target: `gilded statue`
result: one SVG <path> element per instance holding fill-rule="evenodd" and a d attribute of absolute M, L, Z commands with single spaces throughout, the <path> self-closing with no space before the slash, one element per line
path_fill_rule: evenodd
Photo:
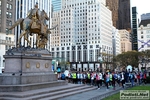
<path fill-rule="evenodd" d="M 31 42 L 32 41 L 28 40 L 28 35 L 30 35 L 37 34 L 36 43 L 38 48 L 44 48 L 47 43 L 48 38 L 48 34 L 50 34 L 50 30 L 56 28 L 57 26 L 57 25 L 54 27 L 50 29 L 48 29 L 48 24 L 47 26 L 46 21 L 50 20 L 49 19 L 49 17 L 48 17 L 46 12 L 44 10 L 40 11 L 38 7 L 38 3 L 36 3 L 33 9 L 31 9 L 28 13 L 27 17 L 25 18 L 21 18 L 16 21 L 15 24 L 14 24 L 9 28 L 10 30 L 14 28 L 20 24 L 20 27 L 22 31 L 18 40 L 18 46 L 22 45 L 19 43 L 21 43 L 21 39 L 24 35 L 24 38 L 31 47 Z"/>

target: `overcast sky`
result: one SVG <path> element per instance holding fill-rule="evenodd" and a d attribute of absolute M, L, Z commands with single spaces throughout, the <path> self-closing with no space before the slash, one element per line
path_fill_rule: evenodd
<path fill-rule="evenodd" d="M 131 0 L 131 5 L 132 7 L 136 6 L 137 8 L 137 12 L 139 16 L 145 13 L 150 13 L 150 0 Z"/>

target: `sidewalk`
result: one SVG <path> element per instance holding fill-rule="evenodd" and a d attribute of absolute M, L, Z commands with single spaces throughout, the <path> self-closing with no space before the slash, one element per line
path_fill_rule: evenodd
<path fill-rule="evenodd" d="M 87 92 L 85 92 L 78 94 L 73 95 L 68 97 L 64 97 L 64 98 L 58 100 L 100 100 L 106 97 L 116 93 L 123 89 L 122 87 L 118 87 L 118 85 L 114 91 L 113 88 L 111 88 L 108 90 L 106 90 L 106 86 L 102 87 L 100 87 L 102 88 L 98 90 L 98 89 Z"/>

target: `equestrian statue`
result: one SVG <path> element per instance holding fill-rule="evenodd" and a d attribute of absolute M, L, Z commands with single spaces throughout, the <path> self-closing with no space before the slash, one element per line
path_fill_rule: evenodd
<path fill-rule="evenodd" d="M 21 39 L 24 35 L 24 38 L 27 42 L 29 45 L 30 46 L 31 46 L 31 42 L 32 41 L 28 40 L 28 35 L 32 35 L 31 36 L 34 34 L 37 34 L 36 43 L 37 47 L 40 48 L 44 48 L 47 43 L 48 38 L 48 34 L 52 33 L 49 31 L 53 29 L 54 29 L 58 26 L 57 25 L 52 28 L 48 29 L 48 24 L 47 26 L 46 21 L 50 20 L 49 19 L 49 17 L 48 17 L 46 12 L 44 10 L 40 11 L 38 8 L 38 3 L 36 3 L 34 7 L 34 9 L 29 10 L 28 14 L 26 18 L 21 18 L 16 21 L 15 24 L 14 24 L 9 28 L 10 30 L 14 28 L 20 24 L 20 27 L 22 31 L 18 40 L 18 46 L 20 46 Z"/>

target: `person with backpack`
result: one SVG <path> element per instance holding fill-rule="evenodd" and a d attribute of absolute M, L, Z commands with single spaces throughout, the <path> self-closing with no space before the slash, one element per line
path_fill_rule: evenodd
<path fill-rule="evenodd" d="M 117 74 L 115 72 L 111 74 L 113 75 L 112 79 L 112 84 L 114 91 L 115 89 L 115 84 L 117 80 Z"/>
<path fill-rule="evenodd" d="M 122 88 L 124 88 L 125 80 L 124 74 L 125 73 L 121 72 L 121 78 Z"/>
<path fill-rule="evenodd" d="M 111 88 L 113 85 L 113 75 L 110 71 L 109 78 L 110 78 L 109 81 L 110 79 L 109 84 Z"/>
<path fill-rule="evenodd" d="M 57 74 L 58 80 L 61 79 L 61 68 L 59 63 L 57 69 Z"/>
<path fill-rule="evenodd" d="M 91 86 L 95 85 L 94 84 L 94 74 L 95 73 L 91 72 Z"/>
<path fill-rule="evenodd" d="M 98 71 L 96 74 L 96 83 L 98 87 L 99 90 L 100 88 L 100 77 Z"/>
<path fill-rule="evenodd" d="M 73 71 L 72 74 L 72 78 L 73 84 L 76 84 L 77 82 L 77 75 L 76 71 Z"/>
<path fill-rule="evenodd" d="M 138 71 L 137 76 L 137 82 L 140 86 L 140 73 Z"/>
<path fill-rule="evenodd" d="M 119 88 L 121 85 L 120 86 L 121 83 L 121 73 L 119 71 L 117 74 L 117 81 Z"/>
<path fill-rule="evenodd" d="M 140 72 L 140 84 L 144 83 L 143 82 L 143 74 L 144 73 Z"/>
<path fill-rule="evenodd" d="M 146 76 L 147 78 L 146 73 L 145 71 L 143 74 L 143 81 L 145 85 L 146 83 Z"/>
<path fill-rule="evenodd" d="M 87 77 L 88 77 L 86 72 L 84 72 L 83 75 L 83 84 L 87 84 Z"/>
<path fill-rule="evenodd" d="M 129 77 L 132 87 L 134 86 L 134 82 L 135 76 L 133 72 L 132 71 L 129 75 Z"/>
<path fill-rule="evenodd" d="M 106 74 L 105 78 L 106 80 L 105 79 L 107 89 L 106 90 L 110 89 L 109 88 L 108 86 L 109 84 L 109 80 L 110 82 L 109 78 L 110 80 L 109 75 L 107 71 Z"/>

